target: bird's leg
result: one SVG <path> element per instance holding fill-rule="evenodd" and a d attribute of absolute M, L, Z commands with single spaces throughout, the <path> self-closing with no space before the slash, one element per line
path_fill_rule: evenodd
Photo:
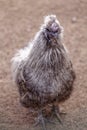
<path fill-rule="evenodd" d="M 45 116 L 44 118 L 43 113 L 41 109 L 38 113 L 38 118 L 36 119 L 36 123 L 33 125 L 36 126 L 40 124 L 42 125 L 43 130 L 48 130 L 46 129 Z"/>
<path fill-rule="evenodd" d="M 53 104 L 52 109 L 56 109 L 60 115 L 65 115 L 66 113 L 67 112 L 61 111 L 60 110 L 58 105 L 54 105 Z"/>
<path fill-rule="evenodd" d="M 52 108 L 52 114 L 51 118 L 54 116 L 56 116 L 58 120 L 61 124 L 63 124 L 62 120 L 60 116 L 60 114 L 66 114 L 62 112 L 60 112 L 59 107 L 60 106 L 57 106 L 53 105 Z"/>
<path fill-rule="evenodd" d="M 54 122 L 50 120 L 46 117 L 43 115 L 43 110 L 40 110 L 38 113 L 38 118 L 36 119 L 36 123 L 33 125 L 36 126 L 40 124 L 41 124 L 41 125 L 43 129 L 43 130 L 47 130 L 46 127 L 46 122 L 53 123 L 54 123 Z"/>

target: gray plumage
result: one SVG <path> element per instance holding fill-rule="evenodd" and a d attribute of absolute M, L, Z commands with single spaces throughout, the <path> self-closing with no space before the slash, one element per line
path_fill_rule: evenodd
<path fill-rule="evenodd" d="M 42 107 L 50 103 L 58 102 L 58 103 L 66 100 L 70 96 L 73 89 L 73 85 L 75 78 L 75 73 L 74 73 L 71 61 L 69 57 L 69 55 L 65 47 L 62 43 L 63 28 L 61 26 L 59 22 L 54 15 L 51 15 L 46 17 L 44 23 L 41 27 L 39 32 L 36 35 L 33 41 L 29 43 L 29 45 L 23 49 L 19 50 L 19 51 L 12 60 L 12 66 L 13 76 L 14 80 L 18 87 L 20 95 L 20 102 L 26 107 Z"/>

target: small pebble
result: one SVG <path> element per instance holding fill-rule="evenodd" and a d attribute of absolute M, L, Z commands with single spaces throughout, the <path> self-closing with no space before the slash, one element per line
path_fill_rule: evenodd
<path fill-rule="evenodd" d="M 77 18 L 75 17 L 72 18 L 72 23 L 76 23 L 77 22 Z"/>

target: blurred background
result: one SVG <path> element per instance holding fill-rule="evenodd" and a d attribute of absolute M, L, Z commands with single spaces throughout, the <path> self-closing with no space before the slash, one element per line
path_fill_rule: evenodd
<path fill-rule="evenodd" d="M 63 42 L 67 47 L 70 53 L 71 58 L 76 72 L 77 78 L 74 86 L 74 90 L 72 95 L 71 98 L 61 105 L 61 106 L 67 114 L 67 115 L 62 117 L 63 119 L 64 125 L 62 126 L 58 123 L 56 123 L 56 125 L 51 124 L 53 125 L 47 124 L 47 126 L 48 130 L 87 130 L 87 0 L 32 0 L 0 0 L 0 130 L 40 130 L 39 126 L 35 128 L 31 126 L 36 115 L 29 110 L 28 110 L 22 107 L 19 102 L 19 96 L 16 86 L 15 88 L 12 82 L 11 69 L 11 64 L 10 60 L 16 52 L 18 48 L 19 49 L 27 45 L 30 40 L 32 40 L 35 34 L 39 29 L 40 26 L 43 22 L 43 17 L 50 14 L 56 14 L 58 19 L 63 27 L 64 27 L 64 38 Z"/>

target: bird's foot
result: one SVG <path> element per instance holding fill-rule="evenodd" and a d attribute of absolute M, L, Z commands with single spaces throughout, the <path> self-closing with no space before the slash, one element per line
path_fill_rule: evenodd
<path fill-rule="evenodd" d="M 38 124 L 41 124 L 43 130 L 48 130 L 46 128 L 46 124 L 47 122 L 52 124 L 53 122 L 53 124 L 55 123 L 43 115 L 42 109 L 40 112 L 39 110 L 38 117 L 36 120 L 36 124 L 35 122 L 34 126 L 40 125 Z"/>
<path fill-rule="evenodd" d="M 54 116 L 56 116 L 57 120 L 63 125 L 63 122 L 60 115 L 63 114 L 65 115 L 67 113 L 63 112 L 60 112 L 59 107 L 58 107 L 54 105 L 52 107 L 52 114 L 51 118 Z"/>

